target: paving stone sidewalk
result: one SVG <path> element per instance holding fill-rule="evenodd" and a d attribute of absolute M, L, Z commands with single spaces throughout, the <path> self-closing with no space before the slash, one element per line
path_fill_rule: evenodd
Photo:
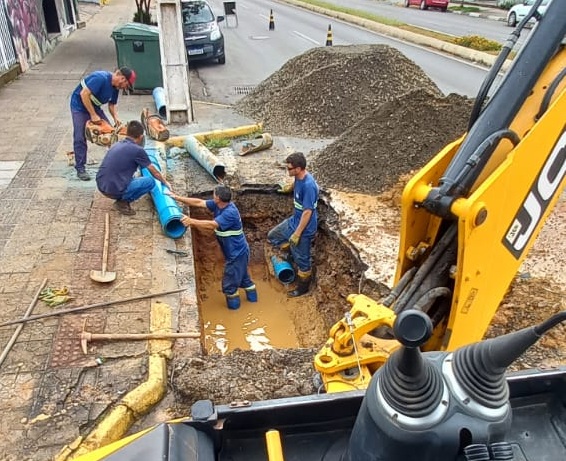
<path fill-rule="evenodd" d="M 96 192 L 95 181 L 84 182 L 77 179 L 75 170 L 67 164 L 67 151 L 72 150 L 72 127 L 68 105 L 71 92 L 83 76 L 97 69 L 113 70 L 116 66 L 115 46 L 110 34 L 115 26 L 131 21 L 135 7 L 133 0 L 113 0 L 107 6 L 88 5 L 82 18 L 87 24 L 60 43 L 45 60 L 0 89 L 0 125 L 0 218 L 0 323 L 22 318 L 44 280 L 52 288 L 69 287 L 73 301 L 53 309 L 41 302 L 36 303 L 32 314 L 47 314 L 56 310 L 178 288 L 174 255 L 167 256 L 164 248 L 175 248 L 175 242 L 163 236 L 149 196 L 134 204 L 137 214 L 133 217 L 122 216 L 111 209 L 112 202 Z M 95 353 L 82 354 L 76 331 L 85 325 L 95 332 L 148 332 L 151 299 L 86 312 L 80 315 L 53 317 L 26 323 L 0 369 L 0 451 L 2 460 L 45 460 L 53 458 L 62 447 L 90 429 L 97 418 L 123 395 L 145 379 L 147 356 L 144 342 L 96 346 Z M 105 215 L 108 211 L 111 223 L 109 268 L 120 275 L 114 284 L 101 285 L 89 279 L 90 269 L 100 269 Z M 122 120 L 139 119 L 142 107 L 152 107 L 151 95 L 120 96 L 118 111 Z M 197 304 L 189 293 L 158 298 L 172 306 L 177 320 L 181 304 Z M 16 329 L 16 325 L 0 328 L 0 348 L 7 346 Z M 99 162 L 105 153 L 105 149 L 90 147 L 89 160 Z M 180 328 L 190 329 L 196 320 L 184 315 Z M 105 365 L 99 366 L 94 359 L 102 353 Z M 195 278 L 188 267 L 183 280 Z M 88 167 L 94 177 L 97 164 Z"/>

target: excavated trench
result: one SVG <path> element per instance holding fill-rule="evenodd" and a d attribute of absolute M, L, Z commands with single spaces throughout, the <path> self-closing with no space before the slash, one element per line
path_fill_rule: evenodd
<path fill-rule="evenodd" d="M 259 299 L 257 303 L 247 302 L 245 295 L 241 289 L 242 306 L 237 310 L 227 309 L 221 287 L 223 257 L 212 233 L 196 230 L 192 234 L 199 305 L 203 336 L 203 350 L 207 354 L 227 354 L 236 349 L 259 351 L 267 349 L 318 348 L 326 341 L 329 329 L 350 307 L 346 301 L 348 294 L 362 292 L 371 296 L 381 296 L 378 287 L 362 278 L 366 267 L 360 260 L 354 248 L 340 235 L 336 214 L 322 198 L 319 204 L 319 229 L 314 246 L 315 283 L 308 295 L 298 298 L 288 298 L 286 292 L 293 286 L 283 284 L 274 276 L 269 256 L 265 254 L 267 231 L 292 213 L 292 197 L 259 190 L 235 191 L 234 200 L 240 211 L 251 250 L 250 272 L 257 287 Z M 191 216 L 197 219 L 211 219 L 210 213 L 203 209 L 191 209 Z"/>

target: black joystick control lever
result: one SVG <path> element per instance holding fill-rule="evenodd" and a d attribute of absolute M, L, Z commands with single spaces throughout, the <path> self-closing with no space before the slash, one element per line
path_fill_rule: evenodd
<path fill-rule="evenodd" d="M 390 357 L 384 366 L 380 378 L 380 388 L 384 399 L 393 409 L 406 416 L 413 418 L 420 418 L 430 415 L 440 404 L 444 387 L 440 371 L 429 361 L 424 360 L 419 348 L 432 336 L 433 327 L 430 319 L 423 311 L 413 310 L 408 310 L 399 314 L 394 325 L 394 334 L 398 341 L 404 346 Z"/>
<path fill-rule="evenodd" d="M 548 330 L 566 319 L 566 312 L 559 313 L 537 326 L 461 348 L 454 353 L 442 352 L 421 353 L 418 348 L 427 341 L 432 332 L 431 322 L 424 312 L 413 309 L 399 313 L 394 326 L 395 336 L 403 345 L 371 379 L 351 434 L 347 448 L 340 461 L 455 461 L 465 454 L 467 459 L 513 459 L 512 449 L 504 442 L 511 424 L 511 417 L 507 385 L 504 376 L 506 368 Z M 469 434 L 468 446 L 463 454 L 462 434 Z"/>
<path fill-rule="evenodd" d="M 487 408 L 499 408 L 508 401 L 509 393 L 507 384 L 504 375 L 507 367 L 531 346 L 546 332 L 566 319 L 566 310 L 555 315 L 539 325 L 523 329 L 516 332 L 470 345 L 459 349 L 454 353 L 453 362 L 453 369 L 456 380 L 468 397 Z"/>

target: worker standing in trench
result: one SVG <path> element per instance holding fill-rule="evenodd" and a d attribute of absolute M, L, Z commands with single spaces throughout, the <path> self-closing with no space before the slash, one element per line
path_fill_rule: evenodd
<path fill-rule="evenodd" d="M 302 152 L 296 152 L 289 155 L 285 160 L 288 175 L 294 178 L 294 183 L 282 187 L 279 191 L 284 193 L 292 190 L 294 195 L 294 212 L 292 216 L 286 219 L 268 232 L 267 239 L 272 246 L 277 247 L 284 251 L 290 251 L 292 257 L 298 268 L 298 278 L 296 288 L 287 294 L 291 297 L 302 296 L 309 291 L 312 280 L 312 269 L 311 246 L 317 231 L 318 225 L 317 206 L 319 195 L 319 188 L 313 176 L 306 170 L 307 164 L 305 156 Z"/>
<path fill-rule="evenodd" d="M 238 209 L 232 201 L 232 193 L 230 187 L 219 185 L 213 190 L 213 199 L 209 200 L 180 196 L 171 192 L 167 192 L 172 198 L 181 203 L 194 207 L 206 208 L 212 212 L 214 219 L 210 220 L 197 220 L 185 215 L 181 218 L 181 222 L 187 227 L 193 227 L 205 230 L 213 230 L 220 245 L 225 261 L 222 283 L 222 291 L 226 298 L 227 308 L 232 309 L 238 309 L 241 304 L 238 288 L 243 288 L 248 302 L 257 302 L 258 298 L 256 287 L 250 276 L 248 268 L 250 257 L 250 248 L 244 233 L 241 217 Z"/>

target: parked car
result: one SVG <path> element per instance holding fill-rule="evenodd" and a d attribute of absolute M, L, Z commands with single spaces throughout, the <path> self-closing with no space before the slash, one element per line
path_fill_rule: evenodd
<path fill-rule="evenodd" d="M 521 4 L 517 4 L 510 9 L 507 15 L 507 25 L 511 27 L 515 27 L 528 13 L 531 9 L 535 2 L 535 0 L 525 0 Z M 538 8 L 538 12 L 542 15 L 544 14 L 551 0 L 543 0 Z M 534 18 L 530 20 L 534 22 Z"/>
<path fill-rule="evenodd" d="M 225 64 L 225 58 L 224 38 L 218 23 L 225 20 L 225 16 L 216 16 L 209 4 L 206 0 L 182 0 L 181 5 L 181 12 L 185 45 L 189 61 L 202 60 L 217 60 L 219 64 Z"/>
<path fill-rule="evenodd" d="M 415 6 L 419 6 L 421 10 L 426 10 L 429 8 L 437 8 L 444 12 L 448 9 L 449 0 L 405 0 L 405 7 Z"/>

